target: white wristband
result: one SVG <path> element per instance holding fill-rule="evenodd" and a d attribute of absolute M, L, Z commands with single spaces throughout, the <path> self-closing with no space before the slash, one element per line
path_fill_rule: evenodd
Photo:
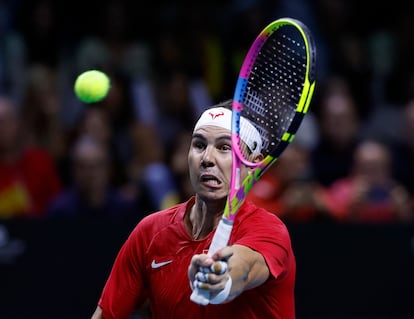
<path fill-rule="evenodd" d="M 226 301 L 230 293 L 232 285 L 232 279 L 230 275 L 227 281 L 224 289 L 213 298 L 211 299 L 209 303 L 212 304 L 220 304 Z"/>

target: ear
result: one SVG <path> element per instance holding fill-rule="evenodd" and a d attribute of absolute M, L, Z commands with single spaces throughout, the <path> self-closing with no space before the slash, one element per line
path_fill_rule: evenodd
<path fill-rule="evenodd" d="M 249 156 L 251 157 L 251 162 L 256 163 L 262 161 L 264 159 L 264 155 L 261 153 L 253 153 Z"/>
<path fill-rule="evenodd" d="M 264 158 L 263 154 L 259 153 L 253 153 L 249 155 L 249 160 L 250 162 L 257 163 L 263 160 Z M 253 168 L 248 168 L 248 174 L 252 174 L 254 170 Z"/>

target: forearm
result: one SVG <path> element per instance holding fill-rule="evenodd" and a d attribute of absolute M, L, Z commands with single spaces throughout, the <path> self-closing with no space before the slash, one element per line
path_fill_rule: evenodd
<path fill-rule="evenodd" d="M 257 252 L 246 247 L 238 245 L 235 245 L 231 247 L 233 251 L 233 256 L 229 260 L 228 264 L 229 268 L 229 274 L 232 279 L 232 286 L 228 300 L 232 300 L 242 293 L 242 292 L 259 286 L 267 280 L 269 276 L 269 270 L 263 256 Z"/>
<path fill-rule="evenodd" d="M 232 300 L 246 290 L 254 288 L 262 284 L 268 279 L 270 272 L 263 256 L 259 253 L 247 247 L 240 245 L 234 245 L 223 248 L 211 256 L 204 254 L 194 256 L 188 270 L 188 275 L 192 290 L 196 287 L 209 291 L 211 303 L 224 303 Z M 208 272 L 201 272 L 199 268 L 210 268 L 219 261 L 227 261 L 227 265 L 224 272 L 220 270 Z"/>
<path fill-rule="evenodd" d="M 98 305 L 97 307 L 91 318 L 92 319 L 105 319 L 102 315 L 102 310 Z"/>

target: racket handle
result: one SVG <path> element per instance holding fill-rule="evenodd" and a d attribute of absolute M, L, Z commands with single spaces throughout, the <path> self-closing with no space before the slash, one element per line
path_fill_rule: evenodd
<path fill-rule="evenodd" d="M 208 254 L 211 255 L 218 250 L 226 246 L 230 237 L 232 229 L 233 223 L 226 219 L 222 218 L 219 223 L 214 235 L 212 242 L 209 248 Z M 194 287 L 193 291 L 190 297 L 192 301 L 200 305 L 208 305 L 210 301 L 210 294 L 207 290 L 199 289 L 198 287 Z"/>
<path fill-rule="evenodd" d="M 216 230 L 209 248 L 208 254 L 211 255 L 215 253 L 218 250 L 226 246 L 227 246 L 231 233 L 233 225 L 233 222 L 227 219 L 223 218 L 222 218 L 219 223 Z"/>

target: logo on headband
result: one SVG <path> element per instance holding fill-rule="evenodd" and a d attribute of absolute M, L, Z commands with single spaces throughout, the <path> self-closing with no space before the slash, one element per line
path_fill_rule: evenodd
<path fill-rule="evenodd" d="M 224 116 L 224 112 L 222 111 L 219 113 L 209 112 L 210 117 L 211 115 L 212 120 L 213 120 L 220 116 Z"/>

